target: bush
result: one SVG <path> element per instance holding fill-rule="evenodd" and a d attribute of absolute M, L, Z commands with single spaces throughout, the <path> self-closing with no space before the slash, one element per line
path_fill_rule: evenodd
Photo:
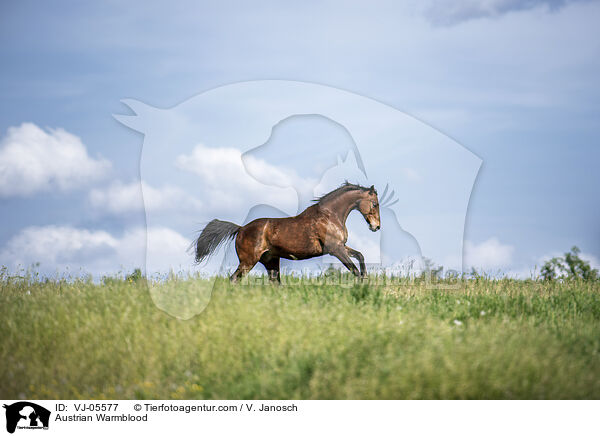
<path fill-rule="evenodd" d="M 591 281 L 599 279 L 598 270 L 592 269 L 589 263 L 579 257 L 580 251 L 578 247 L 573 246 L 570 252 L 565 253 L 563 257 L 554 257 L 545 263 L 541 270 L 541 274 L 544 280 L 553 280 L 557 279 L 570 280 L 578 280 Z"/>
<path fill-rule="evenodd" d="M 136 268 L 133 272 L 126 277 L 126 281 L 131 282 L 136 282 L 140 281 L 143 277 L 142 273 L 140 268 Z"/>

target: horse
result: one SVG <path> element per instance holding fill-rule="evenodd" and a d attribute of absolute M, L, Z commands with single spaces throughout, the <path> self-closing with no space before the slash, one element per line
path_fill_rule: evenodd
<path fill-rule="evenodd" d="M 371 231 L 375 232 L 380 229 L 379 203 L 376 189 L 373 185 L 369 188 L 345 182 L 338 188 L 314 200 L 315 204 L 310 206 L 296 216 L 283 218 L 259 218 L 243 226 L 226 221 L 215 219 L 207 224 L 190 248 L 195 248 L 195 259 L 198 264 L 210 256 L 220 245 L 235 238 L 235 248 L 240 264 L 229 279 L 235 283 L 246 274 L 259 262 L 266 268 L 271 282 L 280 282 L 280 259 L 303 260 L 329 254 L 340 260 L 344 266 L 356 276 L 366 277 L 366 269 L 362 253 L 345 245 L 348 238 L 348 233 L 345 223 L 350 212 L 356 209 L 362 214 Z M 360 272 L 351 259 L 355 258 L 359 262 Z"/>

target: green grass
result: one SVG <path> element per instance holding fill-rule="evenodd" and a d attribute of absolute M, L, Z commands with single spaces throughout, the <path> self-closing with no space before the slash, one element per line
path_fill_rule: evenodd
<path fill-rule="evenodd" d="M 227 399 L 546 399 L 600 398 L 600 285 L 596 283 L 548 283 L 529 281 L 479 279 L 463 283 L 458 290 L 429 289 L 422 283 L 380 286 L 360 285 L 346 287 L 297 283 L 293 286 L 231 286 L 220 280 L 207 309 L 186 322 L 172 317 L 155 307 L 146 284 L 110 279 L 100 285 L 83 281 L 37 281 L 4 276 L 0 283 L 0 397 L 38 399 L 116 398 Z M 182 286 L 179 293 L 194 292 L 195 286 Z"/>

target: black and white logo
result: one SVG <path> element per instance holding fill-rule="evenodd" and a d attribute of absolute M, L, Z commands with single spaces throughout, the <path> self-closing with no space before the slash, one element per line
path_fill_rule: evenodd
<path fill-rule="evenodd" d="M 34 403 L 25 401 L 21 401 L 8 405 L 2 405 L 6 410 L 6 430 L 10 433 L 14 433 L 16 429 L 48 429 L 50 416 L 51 412 L 45 408 Z"/>

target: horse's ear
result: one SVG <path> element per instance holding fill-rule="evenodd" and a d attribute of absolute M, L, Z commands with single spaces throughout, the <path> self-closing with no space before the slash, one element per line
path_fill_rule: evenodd
<path fill-rule="evenodd" d="M 370 188 L 369 193 L 371 194 L 375 193 L 375 189 L 373 184 Z"/>

